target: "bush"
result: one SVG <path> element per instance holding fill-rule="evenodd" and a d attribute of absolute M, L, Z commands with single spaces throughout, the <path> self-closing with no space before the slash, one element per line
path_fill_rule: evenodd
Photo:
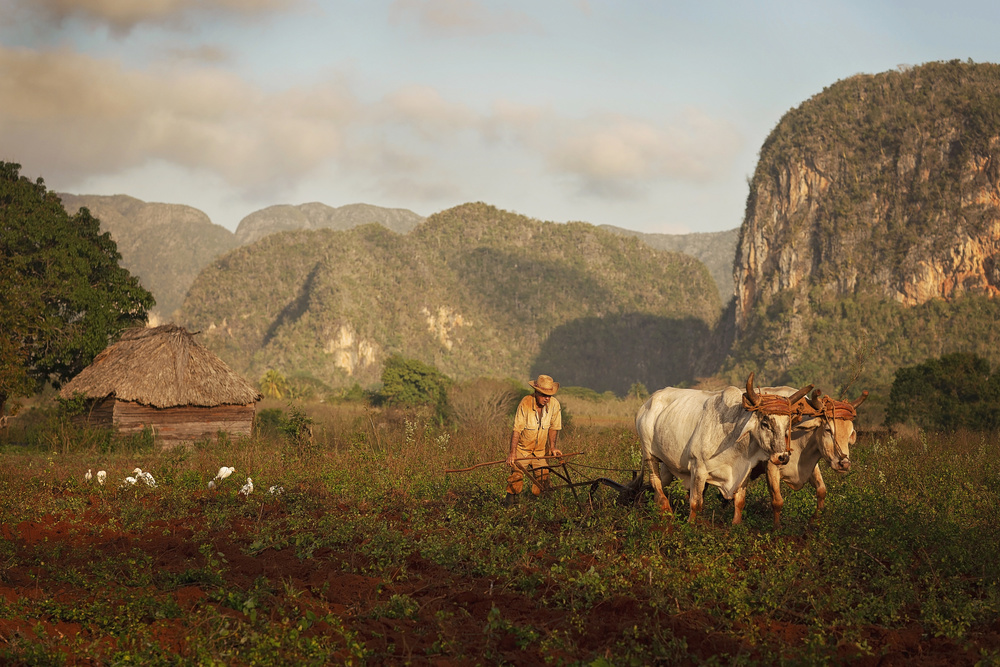
<path fill-rule="evenodd" d="M 447 414 L 447 391 L 453 382 L 435 367 L 415 359 L 408 359 L 398 355 L 393 355 L 386 362 L 382 376 L 383 387 L 380 394 L 387 403 L 403 406 L 414 407 L 421 405 L 434 405 L 440 419 Z"/>

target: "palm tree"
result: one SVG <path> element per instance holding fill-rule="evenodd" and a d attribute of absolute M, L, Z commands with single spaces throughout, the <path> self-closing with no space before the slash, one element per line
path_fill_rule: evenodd
<path fill-rule="evenodd" d="M 288 391 L 288 383 L 284 376 L 274 369 L 266 371 L 259 383 L 261 392 L 265 397 L 278 398 L 282 398 Z"/>

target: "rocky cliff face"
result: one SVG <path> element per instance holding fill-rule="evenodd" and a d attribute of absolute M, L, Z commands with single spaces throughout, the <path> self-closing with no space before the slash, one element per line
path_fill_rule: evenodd
<path fill-rule="evenodd" d="M 782 317 L 790 318 L 786 330 L 793 343 L 796 317 L 809 316 L 811 301 L 863 293 L 915 307 L 936 298 L 951 300 L 970 294 L 1000 296 L 1000 66 L 951 62 L 870 76 L 862 74 L 835 84 L 785 116 L 765 143 L 751 186 L 745 221 L 740 233 L 734 276 L 737 302 L 735 312 L 737 331 L 746 332 L 779 295 L 783 295 Z"/>

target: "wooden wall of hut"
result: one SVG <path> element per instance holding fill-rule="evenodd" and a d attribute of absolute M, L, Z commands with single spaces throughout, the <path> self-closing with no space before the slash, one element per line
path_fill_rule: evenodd
<path fill-rule="evenodd" d="M 145 426 L 151 426 L 157 443 L 167 447 L 183 442 L 215 439 L 219 431 L 227 433 L 231 437 L 250 436 L 255 412 L 256 404 L 240 405 L 223 405 L 210 407 L 192 406 L 180 406 L 162 409 L 119 400 L 114 403 L 114 424 L 120 433 L 141 432 Z"/>

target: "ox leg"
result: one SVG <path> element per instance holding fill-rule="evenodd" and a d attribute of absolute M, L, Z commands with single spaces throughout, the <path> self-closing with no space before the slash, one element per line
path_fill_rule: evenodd
<path fill-rule="evenodd" d="M 818 465 L 814 469 L 809 481 L 816 488 L 817 502 L 817 507 L 813 517 L 814 521 L 818 519 L 825 506 L 825 499 L 827 494 L 827 490 Z"/>
<path fill-rule="evenodd" d="M 734 525 L 740 524 L 742 520 L 742 512 L 746 503 L 747 485 L 745 484 L 736 491 L 734 498 L 734 515 L 732 523 Z"/>
<path fill-rule="evenodd" d="M 776 530 L 780 528 L 782 510 L 784 501 L 781 492 L 781 477 L 780 468 L 772 464 L 768 463 L 766 473 L 767 481 L 771 499 L 771 503 L 773 514 L 774 529 Z"/>
<path fill-rule="evenodd" d="M 668 499 L 664 491 L 664 481 L 661 477 L 662 462 L 657 458 L 652 456 L 647 460 L 650 471 L 651 482 L 654 492 L 657 505 L 662 512 L 672 514 L 673 512 Z M 665 480 L 668 485 L 671 480 L 672 475 Z"/>
<path fill-rule="evenodd" d="M 704 489 L 707 483 L 707 472 L 704 471 L 704 466 L 699 466 L 692 475 L 689 496 L 690 507 L 689 518 L 689 523 L 695 523 L 697 515 L 703 508 L 704 502 Z"/>

